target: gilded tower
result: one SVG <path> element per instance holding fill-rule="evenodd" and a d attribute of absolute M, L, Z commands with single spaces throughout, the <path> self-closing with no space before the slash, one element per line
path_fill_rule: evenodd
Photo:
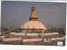
<path fill-rule="evenodd" d="M 36 6 L 32 5 L 32 13 L 30 19 L 31 20 L 33 20 L 38 19 L 38 15 L 37 17 L 35 7 Z"/>

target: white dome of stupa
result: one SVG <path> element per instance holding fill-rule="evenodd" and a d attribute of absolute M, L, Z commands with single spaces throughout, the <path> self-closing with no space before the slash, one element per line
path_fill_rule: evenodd
<path fill-rule="evenodd" d="M 21 28 L 28 29 L 41 29 L 46 30 L 45 24 L 44 26 L 40 21 L 36 20 L 38 21 L 32 20 L 25 23 L 25 24 L 21 26 Z"/>

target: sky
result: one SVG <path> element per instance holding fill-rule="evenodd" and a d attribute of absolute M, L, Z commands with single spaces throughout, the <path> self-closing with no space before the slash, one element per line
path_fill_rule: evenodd
<path fill-rule="evenodd" d="M 20 28 L 22 24 L 23 25 L 25 22 L 29 21 L 29 17 L 31 16 L 31 12 L 32 4 L 35 6 L 36 10 L 36 13 L 38 17 L 39 15 L 39 20 L 45 25 L 47 26 L 45 27 L 52 28 L 52 27 L 59 28 L 65 28 L 66 22 L 66 7 L 65 3 L 61 3 L 49 2 L 26 2 L 20 1 L 22 2 L 18 1 L 3 1 L 5 2 L 1 2 L 1 26 L 4 27 L 10 28 L 11 27 L 16 28 Z M 39 9 L 40 9 L 40 10 L 39 11 Z M 56 11 L 53 11 L 54 10 Z"/>

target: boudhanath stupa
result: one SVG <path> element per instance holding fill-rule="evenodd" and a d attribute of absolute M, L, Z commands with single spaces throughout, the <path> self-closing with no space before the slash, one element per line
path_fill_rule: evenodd
<path fill-rule="evenodd" d="M 33 30 L 33 29 L 37 31 L 40 30 L 44 31 L 47 30 L 46 26 L 41 22 L 38 20 L 38 16 L 36 14 L 35 8 L 33 4 L 32 9 L 32 13 L 30 19 L 29 17 L 29 21 L 25 22 L 25 24 L 21 26 L 22 29 Z"/>
<path fill-rule="evenodd" d="M 65 36 L 61 37 L 59 37 L 59 32 L 46 33 L 45 30 L 46 32 L 47 28 L 40 20 L 37 19 L 39 18 L 36 13 L 36 10 L 34 5 L 33 4 L 31 10 L 32 8 L 32 12 L 30 13 L 32 13 L 30 17 L 29 16 L 29 21 L 26 22 L 22 25 L 21 26 L 22 31 L 18 33 L 16 32 L 12 32 L 8 34 L 8 35 L 4 37 L 5 36 L 0 37 L 2 38 L 2 42 L 5 44 L 23 44 L 21 45 L 25 44 L 27 44 L 31 45 L 29 44 L 36 45 L 58 45 L 57 41 L 58 42 L 63 42 L 65 40 Z"/>

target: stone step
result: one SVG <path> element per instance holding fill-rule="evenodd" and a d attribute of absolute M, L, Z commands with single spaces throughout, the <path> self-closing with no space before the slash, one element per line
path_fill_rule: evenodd
<path fill-rule="evenodd" d="M 10 33 L 11 35 L 16 36 L 33 36 L 31 37 L 36 36 L 50 36 L 59 35 L 59 33 L 58 32 L 54 32 L 52 33 Z"/>
<path fill-rule="evenodd" d="M 34 42 L 39 42 L 43 40 L 43 42 L 47 42 L 60 40 L 65 40 L 65 35 L 64 37 L 60 37 L 48 39 L 44 38 L 45 39 L 41 38 L 38 38 L 28 39 L 16 38 L 18 37 L 12 38 L 5 38 L 1 41 L 5 42 L 18 41 L 23 41 L 23 43 Z"/>

